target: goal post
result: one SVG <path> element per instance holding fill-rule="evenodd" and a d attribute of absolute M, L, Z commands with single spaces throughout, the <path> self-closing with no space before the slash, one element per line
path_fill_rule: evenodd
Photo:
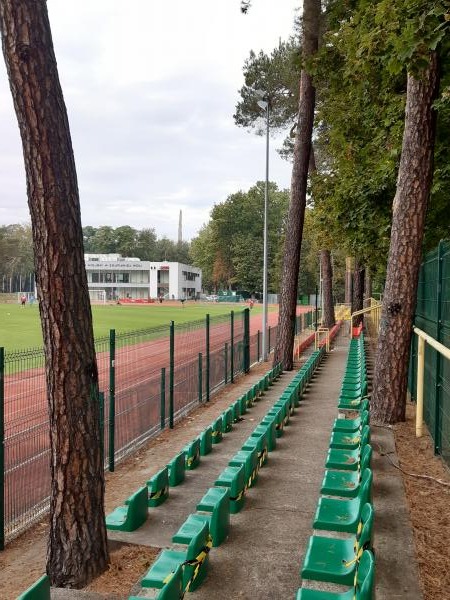
<path fill-rule="evenodd" d="M 98 289 L 90 289 L 89 291 L 89 295 L 91 303 L 97 303 L 106 304 L 106 290 Z"/>

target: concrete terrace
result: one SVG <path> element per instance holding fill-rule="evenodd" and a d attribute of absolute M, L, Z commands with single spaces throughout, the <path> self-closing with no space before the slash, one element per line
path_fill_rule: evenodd
<path fill-rule="evenodd" d="M 261 599 L 276 600 L 293 599 L 301 583 L 299 575 L 307 542 L 312 532 L 312 523 L 318 499 L 332 424 L 337 415 L 337 399 L 347 357 L 348 338 L 340 333 L 332 350 L 319 367 L 300 406 L 277 442 L 277 449 L 269 455 L 269 463 L 260 471 L 257 485 L 247 492 L 246 503 L 241 513 L 231 516 L 231 528 L 228 540 L 219 547 L 211 549 L 209 573 L 206 580 L 198 590 L 189 595 L 195 600 Z M 392 431 L 372 427 L 374 484 L 376 575 L 376 600 L 393 600 L 397 598 L 421 599 L 412 535 L 401 476 L 377 449 L 396 453 Z M 211 454 L 202 458 L 198 469 L 187 471 L 185 483 L 171 490 L 169 499 L 159 507 L 151 510 L 147 523 L 133 533 L 109 532 L 109 539 L 161 548 L 170 547 L 172 537 L 226 465 L 294 376 L 295 371 L 283 375 L 220 443 L 214 446 Z M 208 406 L 207 419 L 190 420 L 186 429 L 170 432 L 171 442 L 158 450 L 158 445 L 153 448 L 157 464 L 152 462 L 153 472 L 162 466 L 188 441 L 196 435 L 236 397 L 260 378 L 260 372 L 250 374 L 229 390 L 228 398 Z M 53 589 L 51 598 L 103 598 L 97 594 Z M 133 594 L 145 596 L 137 581 Z"/>

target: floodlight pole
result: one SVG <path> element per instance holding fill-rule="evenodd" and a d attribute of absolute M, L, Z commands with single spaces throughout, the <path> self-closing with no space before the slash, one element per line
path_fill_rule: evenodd
<path fill-rule="evenodd" d="M 262 327 L 262 353 L 264 362 L 268 362 L 268 355 L 270 350 L 267 346 L 268 308 L 268 224 L 268 197 L 269 175 L 269 119 L 270 103 L 268 97 L 266 100 L 266 171 L 265 186 L 264 209 L 263 258 L 264 256 L 263 268 L 263 313 L 262 318 L 263 322 Z"/>

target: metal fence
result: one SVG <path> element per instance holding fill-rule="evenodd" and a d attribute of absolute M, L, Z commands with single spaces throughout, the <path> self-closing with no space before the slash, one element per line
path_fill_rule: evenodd
<path fill-rule="evenodd" d="M 201 402 L 208 401 L 211 394 L 259 361 L 262 355 L 260 330 L 250 335 L 249 308 L 221 316 L 180 324 L 171 323 L 165 326 L 121 333 L 111 330 L 108 337 L 95 339 L 103 413 L 103 446 L 105 467 L 113 472 L 116 462 L 132 452 L 164 427 L 171 427 Z M 48 414 L 43 349 L 35 349 L 18 352 L 0 350 L 0 546 L 38 520 L 48 508 L 50 484 L 50 459 Z M 296 317 L 296 333 L 313 323 L 312 312 Z M 273 349 L 276 339 L 276 327 L 270 327 L 268 334 L 269 347 Z"/>
<path fill-rule="evenodd" d="M 445 346 L 450 348 L 450 241 L 441 241 L 438 247 L 426 255 L 422 264 L 419 277 L 415 322 L 416 326 Z M 425 349 L 424 398 L 424 418 L 433 439 L 436 454 L 441 454 L 445 461 L 450 465 L 450 363 L 427 343 Z M 408 387 L 413 400 L 416 396 L 417 374 L 417 336 L 413 336 L 409 370 Z"/>

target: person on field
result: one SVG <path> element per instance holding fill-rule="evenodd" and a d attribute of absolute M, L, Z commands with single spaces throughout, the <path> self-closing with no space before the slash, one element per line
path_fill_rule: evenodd
<path fill-rule="evenodd" d="M 23 295 L 21 297 L 21 304 L 24 308 L 26 304 L 26 297 L 27 296 Z"/>

